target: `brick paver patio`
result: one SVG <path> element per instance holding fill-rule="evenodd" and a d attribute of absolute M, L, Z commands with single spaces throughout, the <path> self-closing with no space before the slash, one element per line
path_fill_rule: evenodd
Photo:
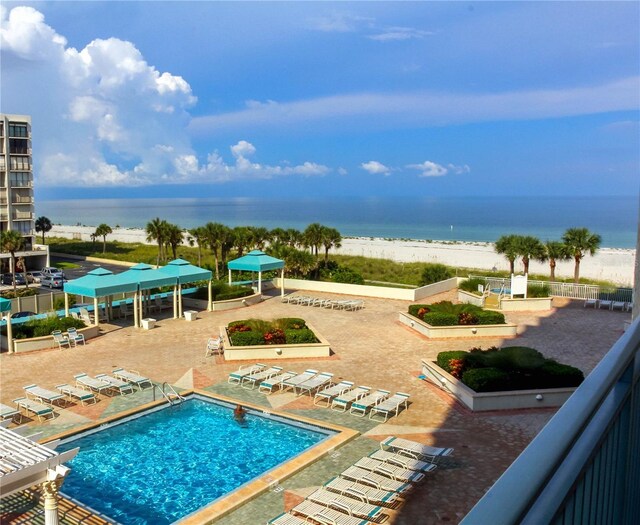
<path fill-rule="evenodd" d="M 203 388 L 225 395 L 357 429 L 361 436 L 282 483 L 281 492 L 268 492 L 218 521 L 228 525 L 263 523 L 302 500 L 307 494 L 377 447 L 378 442 L 392 434 L 439 446 L 455 447 L 455 454 L 413 491 L 401 508 L 389 512 L 389 524 L 457 523 L 556 411 L 552 409 L 522 410 L 505 413 L 475 414 L 468 412 L 443 391 L 419 379 L 421 358 L 433 358 L 442 350 L 466 350 L 473 346 L 485 347 L 506 343 L 500 338 L 428 340 L 398 322 L 398 311 L 406 311 L 408 302 L 365 298 L 365 309 L 353 312 L 284 304 L 275 296 L 258 305 L 224 312 L 201 312 L 196 322 L 162 318 L 150 332 L 128 326 L 106 325 L 106 334 L 78 348 L 1 356 L 1 401 L 6 404 L 23 394 L 22 386 L 33 383 L 50 389 L 60 383 L 73 382 L 73 374 L 84 372 L 92 375 L 121 367 L 137 370 L 157 382 L 166 381 L 183 389 Z M 247 318 L 301 317 L 309 321 L 330 343 L 334 353 L 330 358 L 282 361 L 286 368 L 301 371 L 309 367 L 334 373 L 334 377 L 377 388 L 411 393 L 410 409 L 382 424 L 316 407 L 308 397 L 296 398 L 290 394 L 264 395 L 227 384 L 225 379 L 240 363 L 226 363 L 222 357 L 204 357 L 206 339 L 229 321 Z M 582 304 L 556 299 L 554 310 L 540 314 L 529 312 L 507 314 L 508 321 L 518 323 L 520 335 L 505 344 L 533 346 L 547 356 L 578 367 L 587 374 L 621 335 L 626 313 L 583 309 Z M 95 405 L 56 409 L 58 417 L 47 423 L 28 422 L 47 436 L 124 410 L 150 400 L 150 390 L 130 396 L 102 399 Z M 454 298 L 452 293 L 432 297 L 430 302 Z M 3 523 L 12 523 L 13 516 L 3 515 Z"/>

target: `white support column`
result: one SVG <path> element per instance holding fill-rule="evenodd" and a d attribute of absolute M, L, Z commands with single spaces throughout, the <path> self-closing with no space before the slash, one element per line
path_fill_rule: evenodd
<path fill-rule="evenodd" d="M 7 331 L 7 339 L 8 353 L 12 353 L 14 349 L 13 346 L 12 326 L 11 321 L 11 312 L 10 310 L 6 313 Z"/>
<path fill-rule="evenodd" d="M 212 299 L 212 281 L 211 278 L 208 282 L 208 311 L 212 311 L 213 310 Z"/>
<path fill-rule="evenodd" d="M 136 328 L 140 326 L 139 320 L 138 309 L 138 292 L 137 289 L 134 293 L 133 300 L 133 309 L 134 327 L 137 327 Z"/>
<path fill-rule="evenodd" d="M 284 282 L 284 268 L 283 266 L 281 273 L 281 297 L 284 297 L 285 293 Z"/>
<path fill-rule="evenodd" d="M 58 496 L 59 490 L 67 474 L 70 472 L 69 468 L 63 465 L 59 465 L 54 468 L 48 468 L 46 475 L 46 481 L 42 482 L 41 486 L 44 499 L 44 509 L 45 525 L 59 525 L 58 510 Z"/>
<path fill-rule="evenodd" d="M 177 292 L 178 288 L 177 285 L 174 285 L 173 300 L 173 307 L 174 319 L 179 317 L 178 316 L 178 299 Z"/>
<path fill-rule="evenodd" d="M 232 281 L 232 272 L 230 268 L 228 271 L 228 284 L 231 285 Z"/>
<path fill-rule="evenodd" d="M 262 273 L 260 270 L 258 273 L 258 293 L 261 293 L 262 291 Z"/>
<path fill-rule="evenodd" d="M 178 317 L 182 319 L 183 313 L 182 290 L 182 288 L 180 284 L 179 283 L 177 290 L 178 290 L 178 309 L 179 307 L 178 313 Z"/>
<path fill-rule="evenodd" d="M 94 325 L 97 326 L 99 325 L 99 312 L 98 299 L 96 296 L 94 299 Z"/>
<path fill-rule="evenodd" d="M 64 303 L 65 317 L 69 317 L 69 298 L 67 293 L 65 291 L 64 296 Z"/>
<path fill-rule="evenodd" d="M 140 327 L 141 325 L 141 320 L 145 317 L 144 312 L 144 303 L 143 301 L 145 292 L 147 291 L 141 290 L 139 296 L 139 315 Z"/>

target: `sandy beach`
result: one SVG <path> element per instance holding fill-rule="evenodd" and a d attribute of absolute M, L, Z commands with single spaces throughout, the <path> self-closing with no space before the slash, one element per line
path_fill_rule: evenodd
<path fill-rule="evenodd" d="M 509 270 L 508 261 L 494 251 L 493 243 L 473 243 L 438 241 L 404 240 L 391 240 L 379 238 L 360 237 L 343 239 L 341 248 L 330 252 L 345 255 L 355 255 L 373 258 L 389 259 L 399 262 L 426 262 L 439 263 L 460 268 L 467 268 Z M 601 248 L 595 256 L 587 256 L 581 261 L 580 276 L 610 281 L 627 287 L 633 285 L 636 249 Z M 95 227 L 55 225 L 49 235 L 88 241 Z M 107 239 L 133 243 L 146 243 L 146 235 L 142 229 L 115 229 Z M 573 275 L 574 267 L 573 261 L 565 261 L 557 263 L 556 272 L 557 277 L 569 277 Z M 549 264 L 532 261 L 530 265 L 530 273 L 549 274 Z M 516 271 L 522 271 L 522 264 L 519 260 L 516 264 Z"/>

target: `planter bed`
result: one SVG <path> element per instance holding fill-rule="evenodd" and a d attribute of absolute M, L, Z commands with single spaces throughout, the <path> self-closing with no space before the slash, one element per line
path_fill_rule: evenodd
<path fill-rule="evenodd" d="M 513 298 L 502 298 L 500 311 L 506 312 L 511 311 L 546 311 L 552 309 L 552 297 L 547 297 L 543 298 Z M 458 301 L 462 303 L 467 303 L 482 307 L 482 297 L 472 293 L 462 290 L 458 290 Z"/>
<path fill-rule="evenodd" d="M 21 353 L 57 347 L 52 336 L 44 336 L 40 337 L 25 339 L 13 339 L 15 353 Z M 88 327 L 79 329 L 78 333 L 83 334 L 86 340 L 94 338 L 99 335 L 99 327 L 93 325 Z M 2 336 L 2 348 L 7 349 L 7 341 L 6 336 Z"/>
<path fill-rule="evenodd" d="M 249 296 L 221 301 L 214 301 L 212 304 L 212 311 L 220 311 L 234 309 L 257 304 L 262 301 L 262 294 L 257 293 Z M 195 308 L 201 310 L 207 310 L 209 301 L 198 299 L 189 298 L 186 294 L 183 298 L 183 304 L 191 308 Z"/>
<path fill-rule="evenodd" d="M 472 411 L 506 410 L 513 409 L 559 407 L 567 400 L 577 387 L 565 388 L 540 389 L 477 393 L 441 368 L 434 362 L 422 359 L 422 372 L 426 379 L 449 392 L 464 405 Z"/>
<path fill-rule="evenodd" d="M 409 314 L 404 312 L 399 312 L 399 321 L 408 326 L 417 332 L 429 338 L 473 338 L 490 336 L 495 337 L 513 337 L 517 336 L 517 324 L 477 325 L 437 326 L 432 326 Z"/>

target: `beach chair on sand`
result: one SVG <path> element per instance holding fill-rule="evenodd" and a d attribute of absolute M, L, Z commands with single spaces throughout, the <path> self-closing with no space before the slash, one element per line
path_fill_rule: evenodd
<path fill-rule="evenodd" d="M 453 448 L 448 448 L 434 447 L 406 439 L 391 436 L 380 443 L 380 447 L 383 451 L 387 447 L 401 454 L 418 459 L 423 458 L 435 463 L 441 458 L 451 455 L 454 450 Z"/>
<path fill-rule="evenodd" d="M 383 422 L 386 422 L 389 417 L 393 415 L 398 415 L 400 409 L 404 404 L 404 408 L 408 408 L 408 401 L 410 394 L 399 392 L 372 407 L 370 411 L 369 418 L 374 420 L 374 416 L 379 416 L 383 418 Z"/>
<path fill-rule="evenodd" d="M 235 384 L 240 385 L 243 378 L 247 376 L 258 372 L 262 370 L 267 368 L 267 365 L 259 363 L 252 365 L 248 365 L 242 366 L 236 371 L 230 373 L 228 379 L 228 384 Z"/>
<path fill-rule="evenodd" d="M 242 388 L 253 389 L 263 381 L 269 379 L 282 371 L 282 367 L 276 366 L 272 366 L 268 368 L 249 375 L 242 378 L 241 384 Z"/>
<path fill-rule="evenodd" d="M 371 388 L 366 386 L 359 386 L 354 389 L 348 391 L 334 398 L 331 403 L 331 409 L 338 411 L 345 412 L 349 407 L 351 403 L 357 400 L 366 395 L 370 392 Z"/>
<path fill-rule="evenodd" d="M 383 402 L 389 395 L 391 391 L 380 389 L 362 397 L 352 403 L 350 410 L 350 414 L 356 415 L 360 417 L 364 417 L 368 409 Z"/>
<path fill-rule="evenodd" d="M 134 393 L 134 389 L 132 385 L 127 382 L 105 374 L 96 374 L 96 379 L 103 381 L 111 386 L 112 389 L 121 395 L 124 395 L 128 393 Z"/>
<path fill-rule="evenodd" d="M 283 382 L 297 375 L 296 371 L 290 371 L 286 372 L 282 372 L 268 379 L 261 382 L 259 386 L 259 392 L 267 394 L 270 394 L 274 392 L 274 390 L 281 389 Z"/>
<path fill-rule="evenodd" d="M 78 388 L 67 384 L 61 384 L 56 386 L 56 389 L 69 398 L 69 400 L 75 400 L 79 401 L 83 404 L 97 403 L 97 399 L 94 394 L 90 391 L 82 388 Z"/>
<path fill-rule="evenodd" d="M 364 519 L 377 521 L 382 515 L 382 507 L 352 498 L 339 495 L 324 488 L 319 488 L 307 497 L 307 500 L 315 502 L 330 508 L 333 508 L 346 514 Z"/>
<path fill-rule="evenodd" d="M 383 475 L 398 481 L 416 483 L 422 481 L 424 478 L 424 473 L 402 467 L 397 466 L 377 460 L 367 456 L 362 458 L 355 463 L 354 466 L 362 468 L 366 470 Z"/>
<path fill-rule="evenodd" d="M 324 386 L 330 382 L 333 376 L 332 373 L 323 372 L 300 384 L 293 388 L 299 396 L 306 393 L 310 395 L 314 393 L 318 389 Z"/>
<path fill-rule="evenodd" d="M 295 393 L 295 388 L 299 385 L 310 379 L 319 373 L 318 371 L 313 369 L 307 369 L 302 373 L 283 381 L 282 390 L 285 391 L 292 388 Z"/>
<path fill-rule="evenodd" d="M 51 405 L 58 403 L 62 404 L 66 404 L 65 398 L 62 394 L 42 388 L 34 384 L 23 386 L 23 388 L 25 391 L 27 398 L 44 403 L 47 403 Z"/>
<path fill-rule="evenodd" d="M 106 382 L 97 379 L 87 375 L 86 373 L 73 375 L 76 380 L 76 384 L 79 388 L 83 388 L 88 389 L 96 393 L 105 395 L 113 390 L 112 386 Z"/>
<path fill-rule="evenodd" d="M 37 417 L 39 421 L 47 419 L 47 416 L 55 417 L 55 413 L 51 407 L 25 397 L 13 399 L 14 403 L 27 414 L 31 413 Z"/>
<path fill-rule="evenodd" d="M 142 390 L 148 388 L 153 388 L 153 382 L 148 378 L 143 376 L 138 372 L 134 370 L 130 370 L 128 371 L 122 368 L 117 368 L 112 371 L 113 376 L 118 379 L 135 385 Z"/>
<path fill-rule="evenodd" d="M 355 466 L 351 466 L 341 473 L 339 477 L 351 480 L 383 490 L 392 491 L 401 494 L 403 494 L 411 490 L 414 487 L 410 483 L 402 482 L 374 472 Z"/>
<path fill-rule="evenodd" d="M 375 505 L 383 505 L 393 507 L 399 503 L 398 494 L 393 491 L 378 489 L 371 486 L 352 481 L 339 477 L 334 477 L 323 486 L 328 490 Z"/>
<path fill-rule="evenodd" d="M 424 472 L 430 472 L 436 469 L 438 467 L 433 463 L 412 458 L 388 451 L 382 450 L 377 450 L 369 454 L 371 458 L 394 465 L 408 469 Z"/>
<path fill-rule="evenodd" d="M 313 522 L 330 525 L 367 525 L 372 522 L 354 516 L 350 516 L 341 512 L 329 508 L 325 506 L 309 500 L 305 500 L 290 510 L 291 513 L 301 515 Z"/>
<path fill-rule="evenodd" d="M 333 398 L 343 394 L 354 387 L 354 383 L 350 381 L 341 381 L 339 384 L 331 383 L 322 390 L 317 391 L 314 397 L 314 404 L 320 406 L 326 403 L 325 407 L 329 407 Z"/>

